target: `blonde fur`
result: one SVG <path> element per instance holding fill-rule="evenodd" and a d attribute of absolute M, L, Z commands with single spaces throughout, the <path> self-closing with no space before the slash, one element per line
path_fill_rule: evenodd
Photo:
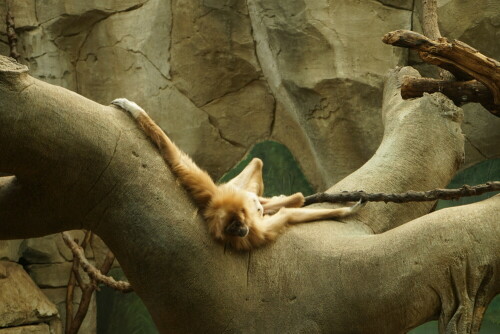
<path fill-rule="evenodd" d="M 238 250 L 249 250 L 266 244 L 275 240 L 285 229 L 288 224 L 304 223 L 316 220 L 347 216 L 358 211 L 366 203 L 358 202 L 355 206 L 336 209 L 319 209 L 301 208 L 304 202 L 304 197 L 300 192 L 289 196 L 281 196 L 269 198 L 262 197 L 264 186 L 262 178 L 263 162 L 255 157 L 239 175 L 227 183 L 216 185 L 207 172 L 201 169 L 183 152 L 171 141 L 161 129 L 147 114 L 143 109 L 133 102 L 120 98 L 111 103 L 127 111 L 133 116 L 149 138 L 156 144 L 164 160 L 201 210 L 208 226 L 209 233 L 215 240 L 228 244 Z"/>

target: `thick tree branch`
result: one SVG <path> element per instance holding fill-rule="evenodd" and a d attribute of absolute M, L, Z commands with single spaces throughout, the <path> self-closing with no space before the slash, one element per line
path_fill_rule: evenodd
<path fill-rule="evenodd" d="M 374 156 L 358 170 L 329 189 L 327 193 L 364 190 L 366 192 L 401 193 L 409 190 L 420 191 L 445 187 L 454 175 L 462 162 L 464 141 L 460 127 L 463 112 L 441 94 L 427 95 L 417 100 L 402 100 L 400 92 L 401 79 L 408 75 L 419 76 L 417 71 L 408 67 L 391 71 L 384 90 L 383 119 L 385 128 L 383 141 Z M 400 205 L 392 204 L 368 204 L 358 216 L 359 220 L 366 223 L 375 233 L 386 231 L 429 212 L 433 205 L 432 201 Z M 433 175 L 425 178 L 421 175 Z M 400 129 L 412 129 L 403 131 Z"/>
<path fill-rule="evenodd" d="M 489 183 L 473 186 L 465 185 L 458 189 L 436 189 L 428 191 L 410 191 L 403 193 L 394 193 L 390 194 L 384 193 L 366 193 L 362 191 L 334 193 L 319 193 L 307 196 L 305 201 L 304 206 L 310 205 L 315 203 L 328 202 L 332 203 L 356 201 L 363 199 L 370 202 L 387 202 L 399 203 L 416 202 L 435 201 L 439 199 L 444 200 L 449 200 L 458 199 L 462 197 L 477 196 L 487 192 L 500 191 L 500 181 L 487 182 Z"/>
<path fill-rule="evenodd" d="M 73 229 L 78 228 L 60 220 L 61 212 L 64 208 L 55 195 L 45 185 L 41 184 L 23 183 L 19 178 L 12 176 L 0 177 L 0 234 L 2 238 L 15 239 L 40 236 L 55 232 L 62 228 Z M 22 229 L 18 228 L 21 221 L 30 228 Z M 0 150 L 0 155 L 6 151 Z M 7 140 L 12 143 L 16 141 Z"/>

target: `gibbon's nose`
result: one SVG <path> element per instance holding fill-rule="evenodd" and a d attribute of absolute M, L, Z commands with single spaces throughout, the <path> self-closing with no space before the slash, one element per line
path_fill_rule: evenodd
<path fill-rule="evenodd" d="M 224 230 L 226 234 L 239 237 L 245 237 L 248 233 L 248 227 L 247 227 L 239 221 L 235 220 L 226 226 L 225 230 Z"/>
<path fill-rule="evenodd" d="M 249 232 L 249 228 L 245 226 L 242 226 L 239 231 L 238 236 L 241 237 L 245 237 L 247 236 Z"/>

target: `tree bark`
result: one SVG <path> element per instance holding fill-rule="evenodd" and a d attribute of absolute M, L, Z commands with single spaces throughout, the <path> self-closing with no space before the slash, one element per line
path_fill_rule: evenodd
<path fill-rule="evenodd" d="M 197 210 L 175 180 L 157 152 L 131 118 L 114 107 L 100 105 L 67 90 L 44 83 L 29 76 L 25 69 L 5 58 L 0 59 L 0 171 L 17 175 L 0 179 L 0 238 L 27 238 L 77 228 L 90 229 L 101 237 L 115 254 L 134 289 L 146 304 L 159 330 L 164 333 L 278 332 L 403 333 L 426 321 L 439 318 L 441 332 L 476 333 L 486 304 L 500 291 L 500 195 L 476 204 L 428 213 L 433 203 L 390 204 L 369 203 L 359 215 L 347 218 L 342 222 L 329 221 L 293 226 L 273 245 L 248 253 L 237 253 L 212 241 Z M 416 74 L 405 68 L 391 72 L 385 89 L 383 110 L 385 129 L 383 142 L 373 158 L 357 171 L 328 191 L 354 190 L 398 192 L 410 189 L 424 190 L 446 186 L 463 159 L 463 137 L 460 130 L 461 110 L 439 93 L 404 102 L 399 95 L 400 76 Z"/>
<path fill-rule="evenodd" d="M 495 105 L 493 101 L 493 96 L 489 90 L 482 84 L 476 80 L 462 81 L 455 81 L 439 80 L 428 78 L 417 78 L 409 76 L 403 79 L 401 87 L 401 94 L 404 99 L 408 99 L 423 96 L 424 93 L 430 93 L 441 92 L 453 101 L 456 105 L 460 106 L 467 103 L 474 102 L 482 104 L 487 110 L 495 110 Z"/>
<path fill-rule="evenodd" d="M 490 91 L 493 97 L 492 101 L 493 109 L 488 110 L 496 116 L 500 115 L 500 63 L 494 59 L 488 57 L 482 54 L 477 50 L 466 44 L 457 40 L 449 42 L 444 38 L 435 41 L 415 32 L 404 30 L 397 30 L 386 34 L 383 38 L 383 42 L 390 45 L 409 48 L 417 50 L 422 60 L 428 63 L 436 65 L 449 71 L 456 77 L 461 80 L 469 80 L 473 78 L 485 85 Z"/>

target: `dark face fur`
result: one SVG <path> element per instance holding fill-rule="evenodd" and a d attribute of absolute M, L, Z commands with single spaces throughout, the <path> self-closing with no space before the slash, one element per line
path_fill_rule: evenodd
<path fill-rule="evenodd" d="M 232 219 L 226 226 L 224 230 L 225 235 L 240 237 L 245 237 L 247 236 L 249 232 L 249 228 L 242 222 L 239 219 L 235 218 L 237 219 Z"/>

